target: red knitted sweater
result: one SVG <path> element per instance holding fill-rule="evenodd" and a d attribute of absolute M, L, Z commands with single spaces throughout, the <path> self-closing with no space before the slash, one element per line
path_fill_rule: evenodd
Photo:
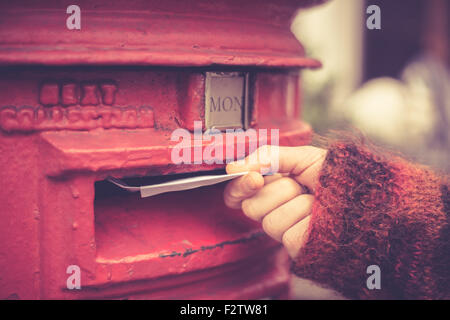
<path fill-rule="evenodd" d="M 450 299 L 450 220 L 449 215 L 450 201 L 448 179 L 437 175 L 425 168 L 410 164 L 398 157 L 388 157 L 380 155 L 362 144 L 353 142 L 337 142 L 330 146 L 320 177 L 307 241 L 293 265 L 293 272 L 299 276 L 311 279 L 327 287 L 331 287 L 349 298 L 372 299 Z M 368 289 L 366 282 L 369 275 L 366 268 L 371 265 L 379 265 L 381 280 L 381 289 Z"/>

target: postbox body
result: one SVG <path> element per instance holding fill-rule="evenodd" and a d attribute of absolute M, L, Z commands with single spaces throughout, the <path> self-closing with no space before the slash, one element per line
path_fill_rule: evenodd
<path fill-rule="evenodd" d="M 188 176 L 194 173 L 223 168 L 227 159 L 236 155 L 236 146 L 249 144 L 252 138 L 238 140 L 249 129 L 255 130 L 257 144 L 270 143 L 271 139 L 262 135 L 272 129 L 279 129 L 279 144 L 284 145 L 300 145 L 309 142 L 311 128 L 300 120 L 301 98 L 298 68 L 319 66 L 318 62 L 304 57 L 303 49 L 290 33 L 288 21 L 298 6 L 309 2 L 223 1 L 164 2 L 156 1 L 81 2 L 81 30 L 70 30 L 66 28 L 67 9 L 60 1 L 24 2 L 1 4 L 0 79 L 0 297 L 26 299 L 143 298 L 160 299 L 222 299 L 277 298 L 286 296 L 289 279 L 287 256 L 277 243 L 263 233 L 259 224 L 251 222 L 237 210 L 226 209 L 222 199 L 224 184 L 141 199 L 138 194 L 110 190 L 106 177 L 156 179 L 171 174 Z M 185 147 L 194 158 L 197 149 L 203 154 L 211 141 L 195 141 L 195 123 L 201 124 L 202 130 L 217 128 L 223 131 L 227 127 L 243 129 L 232 140 L 219 140 L 223 153 L 213 157 L 224 161 L 176 164 L 173 160 L 174 130 L 183 129 L 191 135 L 193 144 Z M 68 285 L 74 274 L 73 266 L 80 269 L 81 289 Z M 220 94 L 227 83 L 240 92 L 236 99 Z M 235 109 L 236 115 L 225 114 Z"/>

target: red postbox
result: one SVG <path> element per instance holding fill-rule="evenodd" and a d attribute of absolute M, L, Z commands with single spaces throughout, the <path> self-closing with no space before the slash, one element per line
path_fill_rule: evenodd
<path fill-rule="evenodd" d="M 38 299 L 133 298 L 196 299 L 273 298 L 286 297 L 289 279 L 287 256 L 279 245 L 264 234 L 259 225 L 249 221 L 239 212 L 225 209 L 222 198 L 223 184 L 142 199 L 138 195 L 112 190 L 107 177 L 156 181 L 167 174 L 190 174 L 224 168 L 221 164 L 174 164 L 170 156 L 175 143 L 170 134 L 179 127 L 193 132 L 195 120 L 204 128 L 279 129 L 280 145 L 296 145 L 308 143 L 311 135 L 311 128 L 300 120 L 299 68 L 320 66 L 317 61 L 305 57 L 303 49 L 289 30 L 289 22 L 296 9 L 320 1 L 100 1 L 77 1 L 81 20 L 80 29 L 68 29 L 65 1 L 50 1 L 17 1 L 0 3 L 0 209 L 0 298 Z M 81 289 L 67 287 L 67 281 L 75 267 L 80 269 Z M 224 141 L 224 151 L 238 143 L 234 141 Z"/>

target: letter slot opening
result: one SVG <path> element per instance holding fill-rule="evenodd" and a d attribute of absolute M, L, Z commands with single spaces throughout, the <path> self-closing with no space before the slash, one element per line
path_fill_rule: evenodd
<path fill-rule="evenodd" d="M 253 233 L 260 231 L 258 225 L 243 216 L 240 212 L 226 208 L 222 200 L 223 189 L 226 183 L 222 183 L 190 190 L 173 192 L 142 198 L 138 192 L 131 193 L 122 189 L 107 181 L 103 180 L 95 183 L 94 213 L 95 217 L 95 232 L 97 251 L 97 261 L 104 263 L 123 263 L 127 261 L 156 260 L 166 257 L 185 257 L 207 251 L 207 248 L 226 245 L 232 246 L 235 241 L 244 240 Z M 180 174 L 164 176 L 121 178 L 126 183 L 133 186 L 153 184 L 198 175 L 213 174 L 223 174 L 223 169 L 214 171 Z"/>

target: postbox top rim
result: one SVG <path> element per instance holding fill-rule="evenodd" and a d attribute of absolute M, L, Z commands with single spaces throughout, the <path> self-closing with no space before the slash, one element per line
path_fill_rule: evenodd
<path fill-rule="evenodd" d="M 137 65 L 160 66 L 249 66 L 283 68 L 319 67 L 320 63 L 316 60 L 306 57 L 303 47 L 289 30 L 289 26 L 296 9 L 308 7 L 326 2 L 326 0 L 287 0 L 276 2 L 269 0 L 243 2 L 239 0 L 226 0 L 212 3 L 207 0 L 200 0 L 193 3 L 166 1 L 139 0 L 128 3 L 124 1 L 110 2 L 108 6 L 98 5 L 100 1 L 79 0 L 79 5 L 82 11 L 80 30 L 69 30 L 64 21 L 66 13 L 65 7 L 51 1 L 29 1 L 27 6 L 14 2 L 0 4 L 0 20 L 9 27 L 0 29 L 0 65 L 54 65 L 58 66 L 71 65 Z"/>
<path fill-rule="evenodd" d="M 189 4 L 172 1 L 163 2 L 147 0 L 138 0 L 128 4 L 124 1 L 113 2 L 107 6 L 95 6 L 96 1 L 80 0 L 79 4 L 83 9 L 79 30 L 71 30 L 64 22 L 66 12 L 55 8 L 55 3 L 48 1 L 30 2 L 28 8 L 11 1 L 0 6 L 0 19 L 8 28 L 0 29 L 0 65 L 132 65 L 165 66 L 247 66 L 288 68 L 319 67 L 320 63 L 316 60 L 306 57 L 303 47 L 290 31 L 289 26 L 296 9 L 320 4 L 327 0 L 286 0 L 275 3 L 271 0 L 242 2 L 238 0 L 220 1 L 211 3 L 207 0 L 201 0 Z"/>
<path fill-rule="evenodd" d="M 198 67 L 225 66 L 248 67 L 287 68 L 316 68 L 321 67 L 321 63 L 315 59 L 294 54 L 272 54 L 262 53 L 258 54 L 252 53 L 242 53 L 237 54 L 222 52 L 209 52 L 195 51 L 187 53 L 174 51 L 170 52 L 151 52 L 135 50 L 109 50 L 107 56 L 103 55 L 104 50 L 93 50 L 81 52 L 76 52 L 68 50 L 42 50 L 37 48 L 24 51 L 19 50 L 12 52 L 9 50 L 0 50 L 0 65 L 6 66 L 23 65 L 64 66 L 90 65 L 97 66 L 159 66 L 182 67 Z"/>

